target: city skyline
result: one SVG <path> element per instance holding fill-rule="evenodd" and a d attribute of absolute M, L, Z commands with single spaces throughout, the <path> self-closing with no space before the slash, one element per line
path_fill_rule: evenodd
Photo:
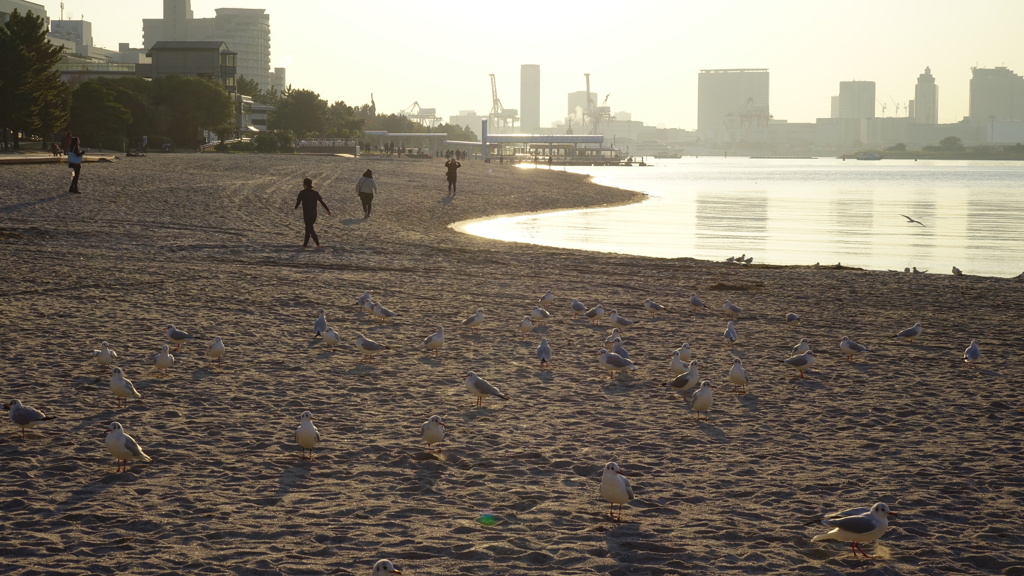
<path fill-rule="evenodd" d="M 620 3 L 590 2 L 585 11 L 576 6 L 524 1 L 513 10 L 471 6 L 423 10 L 424 4 L 401 0 L 387 4 L 387 11 L 367 5 L 339 5 L 300 0 L 192 0 L 195 18 L 212 17 L 216 8 L 264 8 L 271 18 L 271 67 L 286 67 L 290 85 L 314 91 L 330 102 L 342 100 L 353 106 L 368 103 L 372 92 L 379 112 L 396 113 L 415 103 L 434 109 L 445 120 L 465 109 L 484 115 L 491 109 L 490 73 L 495 74 L 498 94 L 506 108 L 524 108 L 519 100 L 521 64 L 539 64 L 541 75 L 540 126 L 564 119 L 566 95 L 585 89 L 584 73 L 591 74 L 591 91 L 607 101 L 612 113 L 626 111 L 647 125 L 697 129 L 697 82 L 700 69 L 767 68 L 771 76 L 771 113 L 774 118 L 801 123 L 829 117 L 831 101 L 841 82 L 862 80 L 876 82 L 876 115 L 892 117 L 898 103 L 904 117 L 918 77 L 929 66 L 940 91 L 938 122 L 953 123 L 968 115 L 971 68 L 1007 67 L 1019 73 L 1024 72 L 1024 57 L 1015 46 L 1014 24 L 1024 18 L 1024 3 L 994 0 L 963 10 L 963 4 L 949 0 L 892 4 L 871 0 L 848 6 L 781 0 L 770 5 L 746 0 L 701 4 L 641 0 L 624 10 Z M 162 17 L 163 0 L 147 0 L 122 6 L 79 2 L 65 1 L 64 18 L 89 20 L 96 46 L 116 49 L 119 41 L 142 47 L 142 19 Z M 52 21 L 60 18 L 59 0 L 41 1 Z M 316 34 L 336 21 L 342 35 Z"/>

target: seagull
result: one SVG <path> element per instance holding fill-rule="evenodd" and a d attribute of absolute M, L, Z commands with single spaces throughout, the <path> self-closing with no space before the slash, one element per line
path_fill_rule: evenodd
<path fill-rule="evenodd" d="M 549 319 L 552 317 L 551 313 L 544 309 L 539 306 L 535 306 L 531 312 L 531 318 L 539 324 L 544 321 Z"/>
<path fill-rule="evenodd" d="M 354 305 L 365 308 L 372 305 L 372 298 L 370 290 L 366 290 L 363 295 L 358 298 Z"/>
<path fill-rule="evenodd" d="M 357 333 L 353 339 L 354 345 L 363 355 L 360 360 L 360 362 L 366 361 L 371 362 L 375 353 L 390 349 L 387 345 L 384 345 L 364 337 L 362 333 Z"/>
<path fill-rule="evenodd" d="M 153 357 L 153 362 L 154 368 L 165 372 L 174 362 L 174 356 L 169 351 L 169 345 L 164 344 L 161 351 Z"/>
<path fill-rule="evenodd" d="M 502 393 L 495 387 L 472 371 L 467 373 L 467 377 L 465 381 L 465 385 L 468 391 L 477 397 L 476 406 L 482 406 L 484 397 L 489 396 L 495 396 L 507 400 L 510 398 Z"/>
<path fill-rule="evenodd" d="M 662 385 L 665 386 L 671 386 L 682 391 L 684 400 L 686 400 L 686 392 L 696 387 L 699 380 L 698 360 L 694 360 L 689 363 L 687 371 L 681 374 L 674 379 Z"/>
<path fill-rule="evenodd" d="M 554 302 L 554 295 L 552 291 L 548 290 L 539 300 L 539 304 L 542 306 L 549 305 Z"/>
<path fill-rule="evenodd" d="M 110 388 L 112 392 L 118 399 L 118 408 L 122 407 L 122 398 L 126 407 L 128 398 L 141 398 L 142 396 L 136 389 L 131 381 L 126 378 L 122 369 L 116 366 L 112 368 L 112 374 L 110 380 Z"/>
<path fill-rule="evenodd" d="M 300 416 L 301 422 L 294 435 L 294 439 L 300 446 L 302 459 L 313 460 L 313 448 L 320 442 L 321 438 L 319 433 L 313 422 L 315 419 L 313 415 L 310 411 L 305 411 Z M 309 455 L 307 459 L 305 452 L 309 450 Z"/>
<path fill-rule="evenodd" d="M 520 332 L 524 333 L 524 334 L 532 332 L 533 328 L 533 324 L 531 319 L 529 315 L 524 316 L 519 326 Z"/>
<path fill-rule="evenodd" d="M 610 352 L 617 354 L 625 359 L 629 359 L 629 355 L 628 351 L 624 348 L 622 344 L 622 339 L 619 337 L 615 337 L 613 341 L 612 349 Z"/>
<path fill-rule="evenodd" d="M 799 371 L 800 378 L 805 378 L 804 373 L 815 361 L 815 355 L 811 350 L 804 353 L 792 356 L 785 360 L 780 361 Z"/>
<path fill-rule="evenodd" d="M 957 266 L 953 266 L 952 269 L 952 274 L 955 276 L 961 276 L 964 274 L 963 273 Z"/>
<path fill-rule="evenodd" d="M 849 541 L 854 555 L 859 551 L 866 558 L 870 557 L 860 548 L 859 543 L 870 542 L 878 539 L 884 534 L 888 527 L 888 516 L 896 516 L 885 503 L 880 502 L 873 505 L 868 512 L 861 514 L 837 517 L 827 517 L 820 522 L 834 529 L 826 533 L 815 535 L 811 541 L 835 540 Z"/>
<path fill-rule="evenodd" d="M 206 355 L 210 360 L 211 362 L 219 360 L 225 354 L 225 348 L 221 336 L 215 336 L 213 341 L 210 345 Z"/>
<path fill-rule="evenodd" d="M 921 225 L 921 226 L 925 226 L 923 223 L 908 216 L 903 214 L 899 214 L 907 220 L 906 224 L 907 223 L 911 223 L 911 224 L 915 223 Z"/>
<path fill-rule="evenodd" d="M 803 354 L 811 350 L 808 338 L 802 338 L 797 345 L 793 347 L 792 354 L 797 355 Z"/>
<path fill-rule="evenodd" d="M 723 303 L 723 310 L 727 316 L 735 316 L 742 313 L 743 309 L 727 300 Z"/>
<path fill-rule="evenodd" d="M 795 313 L 789 312 L 791 313 L 787 313 L 785 319 L 788 324 L 795 324 L 799 323 L 801 319 L 799 315 Z"/>
<path fill-rule="evenodd" d="M 734 256 L 730 256 L 725 259 L 725 262 L 729 263 L 733 263 L 736 259 Z"/>
<path fill-rule="evenodd" d="M 422 437 L 429 450 L 430 444 L 437 444 L 440 451 L 440 445 L 445 435 L 446 430 L 446 426 L 441 417 L 437 415 L 433 415 L 427 421 L 422 424 L 421 429 Z"/>
<path fill-rule="evenodd" d="M 638 369 L 634 363 L 618 354 L 601 349 L 598 358 L 599 364 L 610 372 L 610 378 L 614 378 L 616 372 L 634 371 Z"/>
<path fill-rule="evenodd" d="M 105 341 L 101 343 L 101 348 L 98 350 L 93 350 L 92 354 L 93 356 L 101 366 L 108 366 L 117 357 L 117 353 L 113 350 L 110 349 L 108 343 Z"/>
<path fill-rule="evenodd" d="M 646 311 L 651 312 L 652 315 L 656 315 L 660 313 L 668 312 L 669 310 L 664 306 L 656 302 L 651 299 L 646 299 L 642 306 Z"/>
<path fill-rule="evenodd" d="M 480 326 L 482 325 L 484 317 L 483 308 L 478 308 L 475 313 L 475 314 L 463 320 L 461 324 L 471 329 L 472 331 L 477 332 Z"/>
<path fill-rule="evenodd" d="M 673 351 L 670 363 L 670 370 L 677 375 L 684 373 L 688 370 L 688 366 L 687 362 L 691 360 L 692 356 L 688 343 L 684 343 L 681 347 Z"/>
<path fill-rule="evenodd" d="M 604 467 L 600 489 L 600 495 L 610 503 L 609 516 L 616 521 L 621 521 L 622 506 L 635 498 L 633 490 L 629 481 L 622 473 L 618 465 L 614 462 L 610 462 Z M 613 510 L 616 503 L 619 507 L 619 511 L 618 516 L 613 515 Z"/>
<path fill-rule="evenodd" d="M 708 308 L 697 295 L 696 293 L 692 293 L 689 298 L 689 302 L 694 309 L 694 312 L 702 308 L 706 309 Z"/>
<path fill-rule="evenodd" d="M 700 387 L 693 395 L 690 409 L 695 412 L 697 418 L 699 421 L 701 412 L 705 412 L 705 419 L 709 421 L 709 413 L 712 405 L 713 397 L 713 389 L 717 388 L 708 379 L 702 382 Z"/>
<path fill-rule="evenodd" d="M 738 334 L 735 329 L 733 321 L 729 320 L 727 326 L 723 334 L 725 339 L 729 342 L 730 345 L 734 345 L 738 339 Z"/>
<path fill-rule="evenodd" d="M 108 432 L 105 439 L 105 444 L 110 454 L 114 456 L 117 462 L 117 472 L 127 471 L 127 461 L 130 459 L 137 459 L 146 462 L 151 462 L 152 458 L 145 454 L 136 441 L 130 436 L 124 433 L 122 425 L 117 422 L 112 422 L 108 427 Z"/>
<path fill-rule="evenodd" d="M 444 345 L 444 330 L 442 326 L 438 326 L 436 332 L 427 337 L 422 341 L 422 345 L 429 351 L 433 351 L 435 356 L 440 354 L 440 350 Z"/>
<path fill-rule="evenodd" d="M 840 345 L 841 350 L 847 355 L 848 361 L 852 361 L 854 355 L 870 352 L 866 347 L 853 341 L 847 336 L 843 336 Z"/>
<path fill-rule="evenodd" d="M 323 335 L 323 340 L 326 345 L 333 349 L 336 346 L 340 345 L 342 341 L 341 337 L 335 332 L 333 328 L 328 327 L 326 331 Z"/>
<path fill-rule="evenodd" d="M 588 310 L 585 305 L 577 299 L 573 299 L 570 304 L 570 308 L 574 311 L 574 318 L 578 318 Z"/>
<path fill-rule="evenodd" d="M 609 336 L 605 339 L 604 346 L 606 350 L 612 351 L 615 343 L 616 338 L 619 338 L 621 343 L 622 331 L 618 328 L 613 328 Z"/>
<path fill-rule="evenodd" d="M 740 255 L 742 256 L 736 257 L 734 257 L 734 262 L 742 263 L 744 261 L 745 257 L 745 253 L 744 253 Z"/>
<path fill-rule="evenodd" d="M 609 321 L 615 326 L 623 330 L 633 326 L 635 322 L 619 315 L 616 310 L 612 310 L 609 316 Z"/>
<path fill-rule="evenodd" d="M 600 323 L 601 318 L 605 315 L 605 311 L 602 305 L 599 304 L 588 310 L 584 314 L 586 318 L 591 320 L 594 324 Z"/>
<path fill-rule="evenodd" d="M 973 366 L 975 366 L 979 359 L 981 354 L 978 341 L 976 339 L 971 342 L 969 347 L 964 351 L 963 360 Z"/>
<path fill-rule="evenodd" d="M 739 388 L 744 394 L 746 391 L 746 387 L 749 382 L 749 377 L 747 372 L 743 366 L 740 358 L 735 358 L 729 373 L 729 379 L 735 388 Z"/>
<path fill-rule="evenodd" d="M 922 325 L 919 321 L 911 327 L 903 330 L 899 332 L 895 335 L 893 337 L 903 338 L 908 339 L 911 344 L 914 338 L 919 336 L 922 331 Z"/>
<path fill-rule="evenodd" d="M 169 342 L 176 344 L 174 351 L 177 352 L 181 344 L 191 340 L 195 340 L 195 336 L 179 330 L 172 324 L 169 324 L 165 333 L 166 336 Z"/>
<path fill-rule="evenodd" d="M 316 337 L 321 337 L 328 327 L 324 309 L 320 309 L 319 314 L 314 324 L 315 334 Z"/>
<path fill-rule="evenodd" d="M 748 265 L 752 263 L 753 259 L 752 255 L 751 257 L 747 257 L 744 261 L 743 259 L 743 263 Z"/>
<path fill-rule="evenodd" d="M 387 574 L 403 574 L 398 570 L 396 569 L 391 561 L 386 559 L 381 559 L 374 564 L 372 576 L 381 576 Z"/>
<path fill-rule="evenodd" d="M 381 324 L 385 323 L 386 320 L 397 316 L 397 313 L 393 312 L 392 310 L 388 309 L 378 302 L 373 304 L 372 315 L 378 318 Z"/>
<path fill-rule="evenodd" d="M 23 440 L 26 438 L 26 429 L 35 426 L 38 422 L 55 419 L 55 417 L 46 416 L 42 412 L 31 407 L 22 405 L 20 400 L 15 399 L 9 404 L 3 404 L 3 408 L 9 411 L 9 417 L 14 424 L 21 427 Z"/>
<path fill-rule="evenodd" d="M 916 266 L 912 268 L 912 273 L 915 274 L 923 274 L 928 272 L 928 270 L 921 271 L 916 268 Z"/>
<path fill-rule="evenodd" d="M 536 352 L 536 356 L 542 367 L 549 367 L 552 353 L 551 348 L 546 338 L 542 338 Z"/>

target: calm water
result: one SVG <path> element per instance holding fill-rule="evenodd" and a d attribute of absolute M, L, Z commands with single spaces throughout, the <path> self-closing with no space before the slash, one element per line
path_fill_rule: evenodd
<path fill-rule="evenodd" d="M 459 225 L 461 230 L 484 237 L 587 250 L 659 257 L 690 257 L 716 261 L 744 253 L 761 263 L 792 265 L 841 264 L 877 270 L 903 270 L 906 266 L 948 275 L 955 264 L 967 274 L 1009 277 L 1024 271 L 1024 167 L 1021 163 L 956 161 L 866 161 L 826 159 L 784 160 L 707 158 L 652 161 L 657 165 L 645 167 L 590 167 L 569 169 L 593 175 L 598 183 L 649 193 L 650 199 L 635 205 L 510 217 Z M 908 223 L 900 213 L 923 222 L 924 226 Z"/>

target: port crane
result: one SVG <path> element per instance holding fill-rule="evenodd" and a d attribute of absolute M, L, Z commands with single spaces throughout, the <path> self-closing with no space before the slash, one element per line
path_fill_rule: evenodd
<path fill-rule="evenodd" d="M 515 124 L 519 119 L 517 109 L 505 109 L 498 96 L 496 85 L 496 76 L 492 73 L 490 77 L 492 96 L 492 108 L 489 114 L 489 122 L 494 133 L 509 133 L 515 131 Z"/>
<path fill-rule="evenodd" d="M 432 108 L 421 108 L 419 103 L 416 101 L 405 109 L 400 112 L 400 115 L 405 116 L 411 120 L 419 123 L 424 126 L 432 128 L 442 119 L 436 115 L 436 109 Z"/>

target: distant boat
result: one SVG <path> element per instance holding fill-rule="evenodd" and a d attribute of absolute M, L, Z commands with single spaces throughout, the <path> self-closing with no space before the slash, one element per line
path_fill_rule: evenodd
<path fill-rule="evenodd" d="M 857 160 L 865 160 L 870 161 L 881 160 L 882 156 L 874 152 L 861 152 L 856 157 Z"/>

